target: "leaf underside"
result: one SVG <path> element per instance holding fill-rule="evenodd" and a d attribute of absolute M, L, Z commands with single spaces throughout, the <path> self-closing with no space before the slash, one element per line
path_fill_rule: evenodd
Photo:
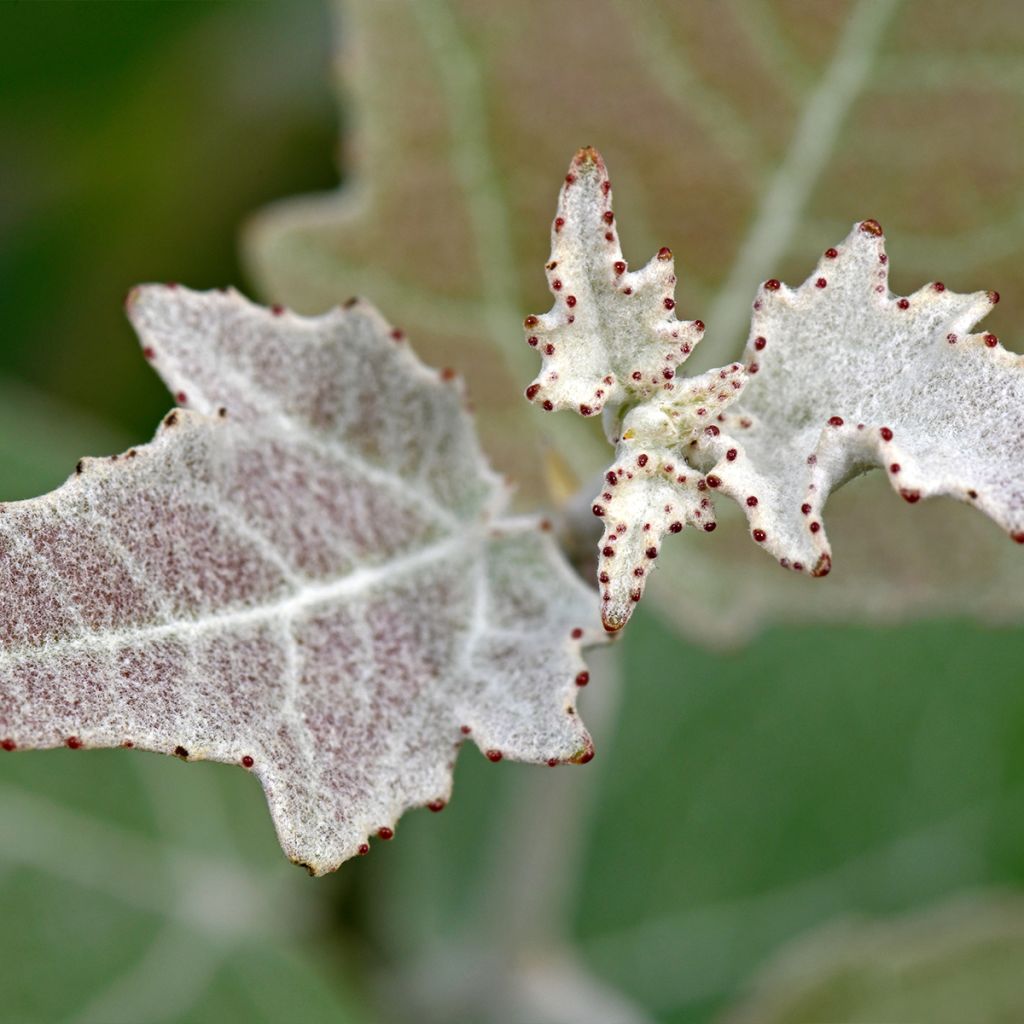
<path fill-rule="evenodd" d="M 406 808 L 445 806 L 457 749 L 468 736 L 489 756 L 555 764 L 590 760 L 593 746 L 576 712 L 577 687 L 587 681 L 580 646 L 601 636 L 590 591 L 572 574 L 541 522 L 497 518 L 506 494 L 480 453 L 458 380 L 424 367 L 374 309 L 362 303 L 312 319 L 253 306 L 237 294 L 146 285 L 129 296 L 129 313 L 149 358 L 179 402 L 150 443 L 109 458 L 83 460 L 65 485 L 44 497 L 0 506 L 0 742 L 4 749 L 125 746 L 244 765 L 263 785 L 284 852 L 317 875 L 368 849 L 371 834 L 389 838 Z"/>

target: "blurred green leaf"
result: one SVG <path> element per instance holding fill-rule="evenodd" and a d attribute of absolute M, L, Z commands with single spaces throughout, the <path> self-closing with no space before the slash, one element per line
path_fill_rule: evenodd
<path fill-rule="evenodd" d="M 5 1012 L 16 1020 L 149 1021 L 217 1021 L 247 1013 L 275 1021 L 283 1004 L 302 1008 L 302 1020 L 363 1021 L 358 976 L 329 935 L 325 903 L 332 896 L 329 883 L 318 891 L 281 858 L 256 780 L 211 764 L 185 765 L 170 758 L 129 752 L 57 752 L 50 757 L 30 752 L 5 758 L 0 793 L 4 825 L 0 833 L 0 916 L 18 926 L 5 929 L 0 952 L 6 966 Z M 331 968 L 320 962 L 326 949 L 333 951 Z"/>
<path fill-rule="evenodd" d="M 1024 957 L 1024 899 L 1017 893 L 989 892 L 889 921 L 847 921 L 819 931 L 789 946 L 760 976 L 751 994 L 735 1012 L 726 1014 L 722 1024 L 801 1024 L 808 1021 L 842 1021 L 846 1024 L 874 1024 L 879 1021 L 921 1021 L 930 1024 L 1011 1024 L 1024 1018 L 1024 985 L 1020 966 Z"/>
<path fill-rule="evenodd" d="M 595 971 L 673 1021 L 705 1020 L 698 1011 L 733 991 L 742 978 L 780 943 L 837 915 L 900 912 L 966 887 L 1024 882 L 1024 831 L 1019 814 L 1024 794 L 1024 699 L 1018 668 L 1024 655 L 1024 633 L 937 624 L 882 631 L 843 627 L 773 630 L 741 653 L 715 656 L 682 644 L 645 616 L 635 622 L 626 651 L 626 677 L 630 683 L 619 734 L 611 750 L 599 746 L 596 764 L 609 762 L 587 864 L 577 928 Z"/>

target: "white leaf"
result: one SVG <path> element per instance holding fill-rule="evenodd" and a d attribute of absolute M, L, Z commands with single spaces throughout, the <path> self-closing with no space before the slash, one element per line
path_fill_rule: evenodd
<path fill-rule="evenodd" d="M 664 247 L 640 271 L 629 272 L 617 239 L 610 181 L 601 156 L 590 147 L 578 151 L 566 175 L 551 233 L 551 257 L 546 267 L 555 305 L 549 313 L 525 317 L 526 342 L 542 354 L 541 372 L 526 390 L 526 398 L 546 411 L 568 409 L 590 417 L 604 411 L 610 442 L 616 445 L 615 460 L 605 477 L 605 487 L 594 500 L 593 513 L 605 520 L 598 565 L 603 625 L 610 632 L 623 628 L 642 596 L 666 532 L 679 533 L 688 522 L 710 532 L 716 524 L 704 477 L 694 463 L 710 445 L 728 441 L 720 425 L 726 422 L 726 409 L 741 394 L 747 375 L 738 363 L 694 378 L 678 377 L 676 371 L 703 336 L 704 324 L 676 319 L 674 292 L 676 279 L 671 251 Z"/>
<path fill-rule="evenodd" d="M 750 427 L 738 431 L 738 456 L 722 459 L 707 477 L 744 507 L 754 539 L 789 568 L 819 576 L 829 573 L 832 558 L 822 513 L 831 491 L 875 465 L 884 469 L 894 490 L 910 503 L 936 495 L 951 495 L 984 511 L 1018 541 L 1024 542 L 1024 478 L 1020 466 L 1024 447 L 1024 359 L 1002 348 L 993 335 L 969 333 L 999 298 L 994 292 L 956 294 L 937 281 L 906 297 L 894 297 L 887 288 L 888 263 L 881 228 L 872 220 L 856 225 L 844 242 L 826 251 L 814 273 L 795 291 L 769 280 L 758 293 L 745 360 L 752 379 L 740 402 Z"/>
<path fill-rule="evenodd" d="M 245 765 L 260 779 L 286 854 L 318 874 L 367 849 L 371 834 L 389 838 L 402 811 L 424 804 L 438 811 L 448 799 L 457 748 L 468 735 L 491 757 L 552 763 L 589 761 L 593 748 L 574 708 L 578 687 L 588 681 L 579 648 L 601 635 L 591 598 L 536 521 L 495 519 L 506 495 L 480 453 L 457 381 L 424 367 L 375 311 L 362 303 L 312 319 L 253 306 L 239 296 L 150 286 L 133 292 L 128 309 L 150 360 L 186 408 L 170 412 L 152 443 L 107 459 L 84 459 L 66 485 L 44 497 L 0 507 L 0 744 L 4 749 L 127 746 Z"/>
<path fill-rule="evenodd" d="M 527 390 L 527 397 L 547 411 L 569 408 L 587 417 L 598 413 L 606 406 L 648 398 L 655 392 L 672 392 L 676 366 L 686 358 L 703 335 L 703 323 L 678 321 L 674 313 L 674 263 L 671 251 L 665 247 L 639 271 L 629 271 L 617 241 L 610 181 L 600 155 L 590 147 L 578 151 L 565 178 L 551 232 L 551 257 L 546 266 L 549 286 L 557 302 L 549 313 L 525 318 L 527 341 L 542 354 L 542 371 Z"/>

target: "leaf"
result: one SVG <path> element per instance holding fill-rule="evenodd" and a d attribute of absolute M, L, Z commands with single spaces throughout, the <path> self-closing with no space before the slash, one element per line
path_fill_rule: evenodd
<path fill-rule="evenodd" d="M 527 343 L 542 355 L 542 371 L 527 390 L 527 398 L 548 411 L 569 409 L 585 416 L 597 415 L 605 407 L 643 401 L 662 391 L 672 391 L 675 366 L 683 362 L 703 335 L 703 323 L 678 320 L 674 313 L 674 264 L 671 251 L 664 247 L 640 271 L 629 271 L 616 237 L 610 180 L 600 154 L 590 146 L 577 152 L 566 175 L 551 233 L 551 255 L 546 267 L 550 289 L 556 301 L 550 313 L 525 318 Z"/>
<path fill-rule="evenodd" d="M 66 485 L 44 497 L 0 507 L 0 732 L 4 749 L 127 746 L 245 765 L 260 779 L 285 853 L 318 874 L 367 849 L 370 833 L 389 839 L 399 814 L 422 804 L 439 811 L 448 798 L 456 749 L 468 734 L 490 756 L 552 763 L 589 761 L 593 747 L 575 711 L 577 683 L 586 681 L 579 647 L 601 633 L 589 610 L 590 596 L 561 559 L 550 537 L 532 521 L 496 519 L 505 494 L 478 449 L 456 380 L 425 368 L 375 310 L 363 304 L 310 319 L 253 306 L 237 295 L 148 286 L 130 295 L 129 312 L 148 357 L 184 407 L 168 414 L 152 443 L 107 459 L 84 459 Z"/>
<path fill-rule="evenodd" d="M 616 446 L 615 457 L 591 510 L 606 523 L 599 545 L 598 579 L 602 589 L 602 622 L 608 632 L 623 628 L 641 598 L 665 533 L 679 533 L 687 523 L 713 531 L 716 525 L 703 474 L 690 460 L 716 441 L 727 442 L 713 420 L 724 421 L 723 411 L 740 395 L 747 376 L 738 363 L 694 378 L 677 377 L 676 368 L 687 359 L 703 335 L 704 324 L 676 319 L 674 291 L 676 280 L 672 252 L 665 246 L 640 271 L 629 271 L 615 235 L 611 182 L 600 154 L 590 146 L 577 152 L 566 175 L 551 233 L 551 255 L 546 267 L 555 305 L 549 313 L 525 317 L 526 342 L 543 356 L 540 375 L 526 388 L 526 398 L 546 411 L 570 409 L 588 418 L 604 411 L 610 441 Z"/>
<path fill-rule="evenodd" d="M 753 538 L 786 567 L 820 577 L 831 571 L 832 558 L 822 516 L 831 491 L 870 467 L 883 467 L 894 489 L 910 504 L 934 495 L 951 495 L 984 511 L 1020 542 L 1024 542 L 1024 483 L 1020 463 L 1024 442 L 1024 359 L 1000 347 L 994 335 L 968 333 L 1000 298 L 995 292 L 958 295 L 937 281 L 904 298 L 888 291 L 888 261 L 881 228 L 874 220 L 856 224 L 844 242 L 825 251 L 814 273 L 795 291 L 771 279 L 758 291 L 745 360 L 753 378 L 740 403 L 749 423 L 732 458 L 723 457 L 710 476 L 745 509 Z"/>
<path fill-rule="evenodd" d="M 990 890 L 954 898 L 929 909 L 888 919 L 838 921 L 792 943 L 761 971 L 748 998 L 718 1019 L 725 1024 L 791 1024 L 810 1020 L 875 1021 L 918 1020 L 942 1024 L 957 1024 L 968 1019 L 979 1024 L 994 1024 L 1019 1019 L 1024 1011 L 1019 967 L 1024 948 L 1024 902 L 1014 890 Z"/>
<path fill-rule="evenodd" d="M 1007 324 L 1020 319 L 1024 295 L 1010 292 L 1020 259 L 1022 138 L 1010 131 L 1020 101 L 1007 48 L 1017 24 L 1013 3 L 1001 0 L 981 13 L 953 5 L 920 16 L 912 4 L 881 0 L 793 7 L 773 0 L 722 5 L 573 0 L 555 28 L 536 6 L 450 0 L 338 0 L 337 90 L 342 114 L 341 189 L 282 201 L 259 212 L 243 236 L 247 263 L 266 299 L 316 313 L 348 294 L 371 293 L 400 321 L 417 324 L 417 347 L 429 361 L 465 372 L 471 397 L 481 411 L 481 438 L 494 464 L 514 481 L 525 508 L 551 500 L 544 471 L 555 460 L 588 488 L 606 466 L 606 451 L 592 423 L 572 417 L 537 417 L 518 397 L 536 369 L 517 329 L 524 311 L 541 308 L 549 184 L 562 168 L 567 145 L 593 141 L 615 169 L 623 249 L 644 254 L 685 239 L 695 255 L 682 274 L 689 313 L 707 322 L 707 334 L 689 364 L 701 371 L 739 356 L 746 338 L 751 293 L 765 277 L 801 279 L 806 257 L 843 233 L 858 209 L 874 211 L 898 241 L 898 264 L 911 280 L 925 280 L 937 264 L 957 291 L 996 287 L 1007 293 L 996 314 Z M 685 534 L 664 548 L 644 600 L 682 633 L 705 643 L 734 644 L 781 621 L 896 621 L 942 615 L 1012 623 L 1024 612 L 1024 563 L 1008 559 L 1000 531 L 950 502 L 880 507 L 874 475 L 838 493 L 828 511 L 838 555 L 827 587 L 811 586 L 797 574 L 779 572 L 751 542 L 742 514 L 719 502 L 719 528 L 710 539 Z M 986 159 L 950 163 L 948 140 Z"/>

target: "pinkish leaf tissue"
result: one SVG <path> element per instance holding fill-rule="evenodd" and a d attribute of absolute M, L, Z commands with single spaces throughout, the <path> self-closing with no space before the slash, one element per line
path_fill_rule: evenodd
<path fill-rule="evenodd" d="M 44 497 L 0 506 L 0 745 L 5 749 L 126 746 L 242 765 L 263 785 L 284 852 L 317 875 L 368 849 L 371 837 L 391 838 L 399 815 L 415 806 L 441 810 L 448 798 L 458 746 L 469 737 L 489 756 L 552 764 L 588 761 L 594 748 L 575 710 L 579 684 L 586 678 L 580 648 L 602 636 L 590 593 L 570 570 L 541 523 L 499 518 L 506 492 L 481 455 L 458 379 L 426 368 L 375 310 L 362 302 L 312 318 L 256 307 L 237 294 L 148 286 L 133 291 L 127 306 L 145 352 L 181 405 L 166 417 L 153 442 L 108 458 L 85 458 L 65 485 Z"/>

